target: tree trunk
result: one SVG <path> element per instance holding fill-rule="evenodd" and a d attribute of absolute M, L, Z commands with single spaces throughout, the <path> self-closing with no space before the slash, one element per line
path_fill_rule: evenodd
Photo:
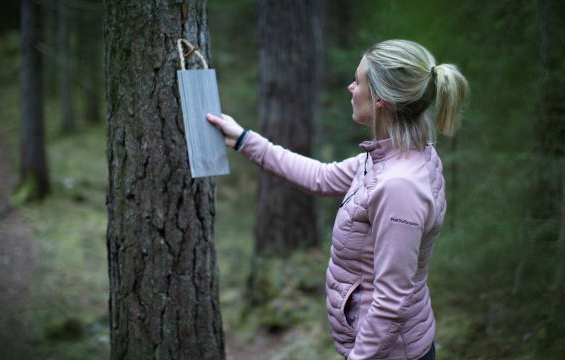
<path fill-rule="evenodd" d="M 540 29 L 539 66 L 540 71 L 539 82 L 540 95 L 538 103 L 538 115 L 539 119 L 536 125 L 538 154 L 540 158 L 540 169 L 537 173 L 537 184 L 534 196 L 535 217 L 543 219 L 554 219 L 559 218 L 561 197 L 561 176 L 560 165 L 565 154 L 565 97 L 562 92 L 565 82 L 563 71 L 565 71 L 562 61 L 565 50 L 562 37 L 563 7 L 560 1 L 550 0 L 539 0 Z"/>
<path fill-rule="evenodd" d="M 562 259 L 565 252 L 565 228 L 563 221 L 565 217 L 565 174 L 563 170 L 565 166 L 564 158 L 565 154 L 565 96 L 562 91 L 565 86 L 565 68 L 563 61 L 565 50 L 563 22 L 565 18 L 565 6 L 562 1 L 554 0 L 539 0 L 540 40 L 540 88 L 538 132 L 538 144 L 542 161 L 538 173 L 538 183 L 536 189 L 537 206 L 538 212 L 542 219 L 561 224 L 555 231 L 558 235 L 558 259 Z M 562 280 L 565 269 L 562 261 L 558 261 L 555 284 L 562 287 Z"/>
<path fill-rule="evenodd" d="M 0 34 L 9 31 L 14 30 L 18 30 L 18 22 L 19 8 L 21 5 L 16 1 L 3 1 L 2 8 L 2 12 L 0 15 Z"/>
<path fill-rule="evenodd" d="M 258 29 L 260 77 L 259 113 L 261 133 L 272 141 L 289 149 L 307 156 L 311 155 L 312 126 L 317 94 L 321 80 L 323 0 L 299 0 L 287 1 L 265 0 L 258 3 L 259 24 Z M 259 179 L 259 187 L 257 213 L 257 221 L 255 231 L 255 250 L 257 256 L 287 255 L 295 249 L 315 246 L 319 242 L 316 223 L 317 219 L 313 198 L 291 187 L 279 179 L 261 172 Z"/>
<path fill-rule="evenodd" d="M 84 100 L 84 118 L 88 124 L 94 125 L 100 123 L 101 119 L 101 90 L 100 86 L 102 81 L 102 45 L 101 0 L 86 0 L 81 10 L 78 48 L 80 60 L 82 93 Z"/>
<path fill-rule="evenodd" d="M 218 290 L 218 273 L 214 243 L 214 183 L 212 178 L 192 179 L 190 173 L 175 71 L 180 68 L 176 44 L 177 39 L 182 37 L 199 46 L 204 56 L 209 57 L 206 0 L 162 1 L 105 0 L 104 7 L 105 66 L 108 130 L 107 156 L 109 169 L 107 242 L 109 258 L 111 359 L 225 359 Z M 190 61 L 190 66 L 195 67 L 196 62 Z"/>
<path fill-rule="evenodd" d="M 59 14 L 58 3 L 54 1 L 42 2 L 42 21 L 43 25 L 42 30 L 42 41 L 40 44 L 39 49 L 42 54 L 44 60 L 43 65 L 44 79 L 44 92 L 48 102 L 52 96 L 58 96 L 60 89 L 60 85 L 59 74 L 60 64 L 58 52 L 58 46 Z"/>
<path fill-rule="evenodd" d="M 19 189 L 23 196 L 22 200 L 41 199 L 49 192 L 49 184 L 47 164 L 45 150 L 43 120 L 43 103 L 41 61 L 41 57 L 37 49 L 40 28 L 39 24 L 38 7 L 32 0 L 23 0 L 21 4 L 21 36 L 22 40 L 21 93 L 21 157 Z"/>
<path fill-rule="evenodd" d="M 59 50 L 59 71 L 60 91 L 59 96 L 61 108 L 62 120 L 62 125 L 61 132 L 64 134 L 70 134 L 76 131 L 76 126 L 74 113 L 74 109 L 72 85 L 71 64 L 70 41 L 69 24 L 68 7 L 67 0 L 58 0 L 59 22 L 58 42 Z"/>
<path fill-rule="evenodd" d="M 331 47 L 330 42 L 332 38 L 335 44 L 331 44 L 341 49 L 350 49 L 352 45 L 352 41 L 356 35 L 356 31 L 344 31 L 344 29 L 351 29 L 355 17 L 354 10 L 359 10 L 352 6 L 350 0 L 334 0 L 327 3 L 327 19 L 326 23 L 327 29 L 328 47 Z M 342 86 L 341 82 L 338 86 Z"/>

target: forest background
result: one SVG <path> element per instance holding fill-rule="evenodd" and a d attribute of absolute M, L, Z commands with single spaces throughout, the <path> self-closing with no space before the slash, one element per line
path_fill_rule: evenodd
<path fill-rule="evenodd" d="M 325 62 L 319 110 L 313 120 L 315 132 L 313 157 L 325 161 L 341 160 L 359 152 L 357 144 L 371 135 L 351 122 L 350 94 L 346 90 L 364 50 L 376 42 L 392 38 L 411 39 L 426 46 L 440 63 L 456 63 L 469 80 L 472 96 L 464 114 L 463 125 L 455 139 L 440 137 L 436 145 L 443 160 L 447 186 L 448 212 L 445 228 L 435 248 L 429 280 L 438 329 L 438 359 L 561 359 L 565 354 L 565 323 L 563 190 L 564 94 L 555 84 L 563 84 L 563 64 L 549 72 L 544 66 L 544 38 L 551 37 L 553 56 L 564 56 L 563 12 L 557 13 L 560 26 L 547 28 L 542 1 L 525 0 L 477 1 L 387 1 L 381 0 L 327 1 L 325 5 Z M 42 41 L 46 142 L 52 192 L 41 202 L 24 202 L 25 192 L 14 190 L 20 159 L 20 66 L 19 1 L 2 2 L 0 34 L 0 238 L 0 358 L 5 359 L 107 359 L 109 351 L 108 318 L 108 270 L 106 256 L 106 122 L 103 100 L 101 1 L 68 0 L 69 55 L 61 56 L 57 38 L 60 24 L 56 2 L 40 1 L 44 20 Z M 338 359 L 330 340 L 325 311 L 324 273 L 329 253 L 331 228 L 339 200 L 318 199 L 321 246 L 295 252 L 288 258 L 275 260 L 263 277 L 266 301 L 262 305 L 250 307 L 245 297 L 253 250 L 253 235 L 258 169 L 237 153 L 228 151 L 232 174 L 217 178 L 215 236 L 220 274 L 220 299 L 228 359 Z M 218 76 L 222 109 L 248 128 L 258 129 L 258 61 L 256 7 L 255 1 L 209 0 L 208 9 L 212 64 Z M 71 73 L 73 129 L 66 132 L 59 74 L 64 67 Z M 559 138 L 559 148 L 546 150 L 547 138 Z M 89 102 L 95 95 L 100 100 L 95 110 L 89 108 Z"/>

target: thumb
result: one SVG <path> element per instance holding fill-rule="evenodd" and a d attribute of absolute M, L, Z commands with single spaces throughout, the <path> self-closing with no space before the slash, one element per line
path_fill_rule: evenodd
<path fill-rule="evenodd" d="M 225 140 L 225 144 L 229 147 L 234 148 L 235 146 L 236 140 L 235 140 L 231 138 L 226 137 Z"/>
<path fill-rule="evenodd" d="M 214 115 L 210 113 L 207 113 L 206 117 L 208 121 L 209 121 L 214 124 L 218 124 L 220 123 L 222 119 L 221 118 Z"/>

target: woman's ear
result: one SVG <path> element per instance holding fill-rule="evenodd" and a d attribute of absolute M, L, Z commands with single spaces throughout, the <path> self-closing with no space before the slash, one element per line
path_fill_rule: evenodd
<path fill-rule="evenodd" d="M 382 99 L 376 99 L 375 103 L 375 107 L 376 109 L 380 109 L 384 108 L 384 101 L 383 103 Z"/>

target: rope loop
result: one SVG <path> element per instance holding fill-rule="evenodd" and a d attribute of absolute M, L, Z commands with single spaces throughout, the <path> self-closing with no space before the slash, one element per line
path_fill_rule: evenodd
<path fill-rule="evenodd" d="M 185 59 L 187 59 L 194 54 L 198 57 L 204 69 L 208 69 L 208 65 L 202 54 L 197 50 L 199 49 L 198 45 L 195 46 L 186 40 L 181 38 L 177 40 L 178 51 L 181 64 L 181 69 L 186 70 L 187 63 Z M 188 52 L 184 53 L 183 44 L 188 48 Z"/>

